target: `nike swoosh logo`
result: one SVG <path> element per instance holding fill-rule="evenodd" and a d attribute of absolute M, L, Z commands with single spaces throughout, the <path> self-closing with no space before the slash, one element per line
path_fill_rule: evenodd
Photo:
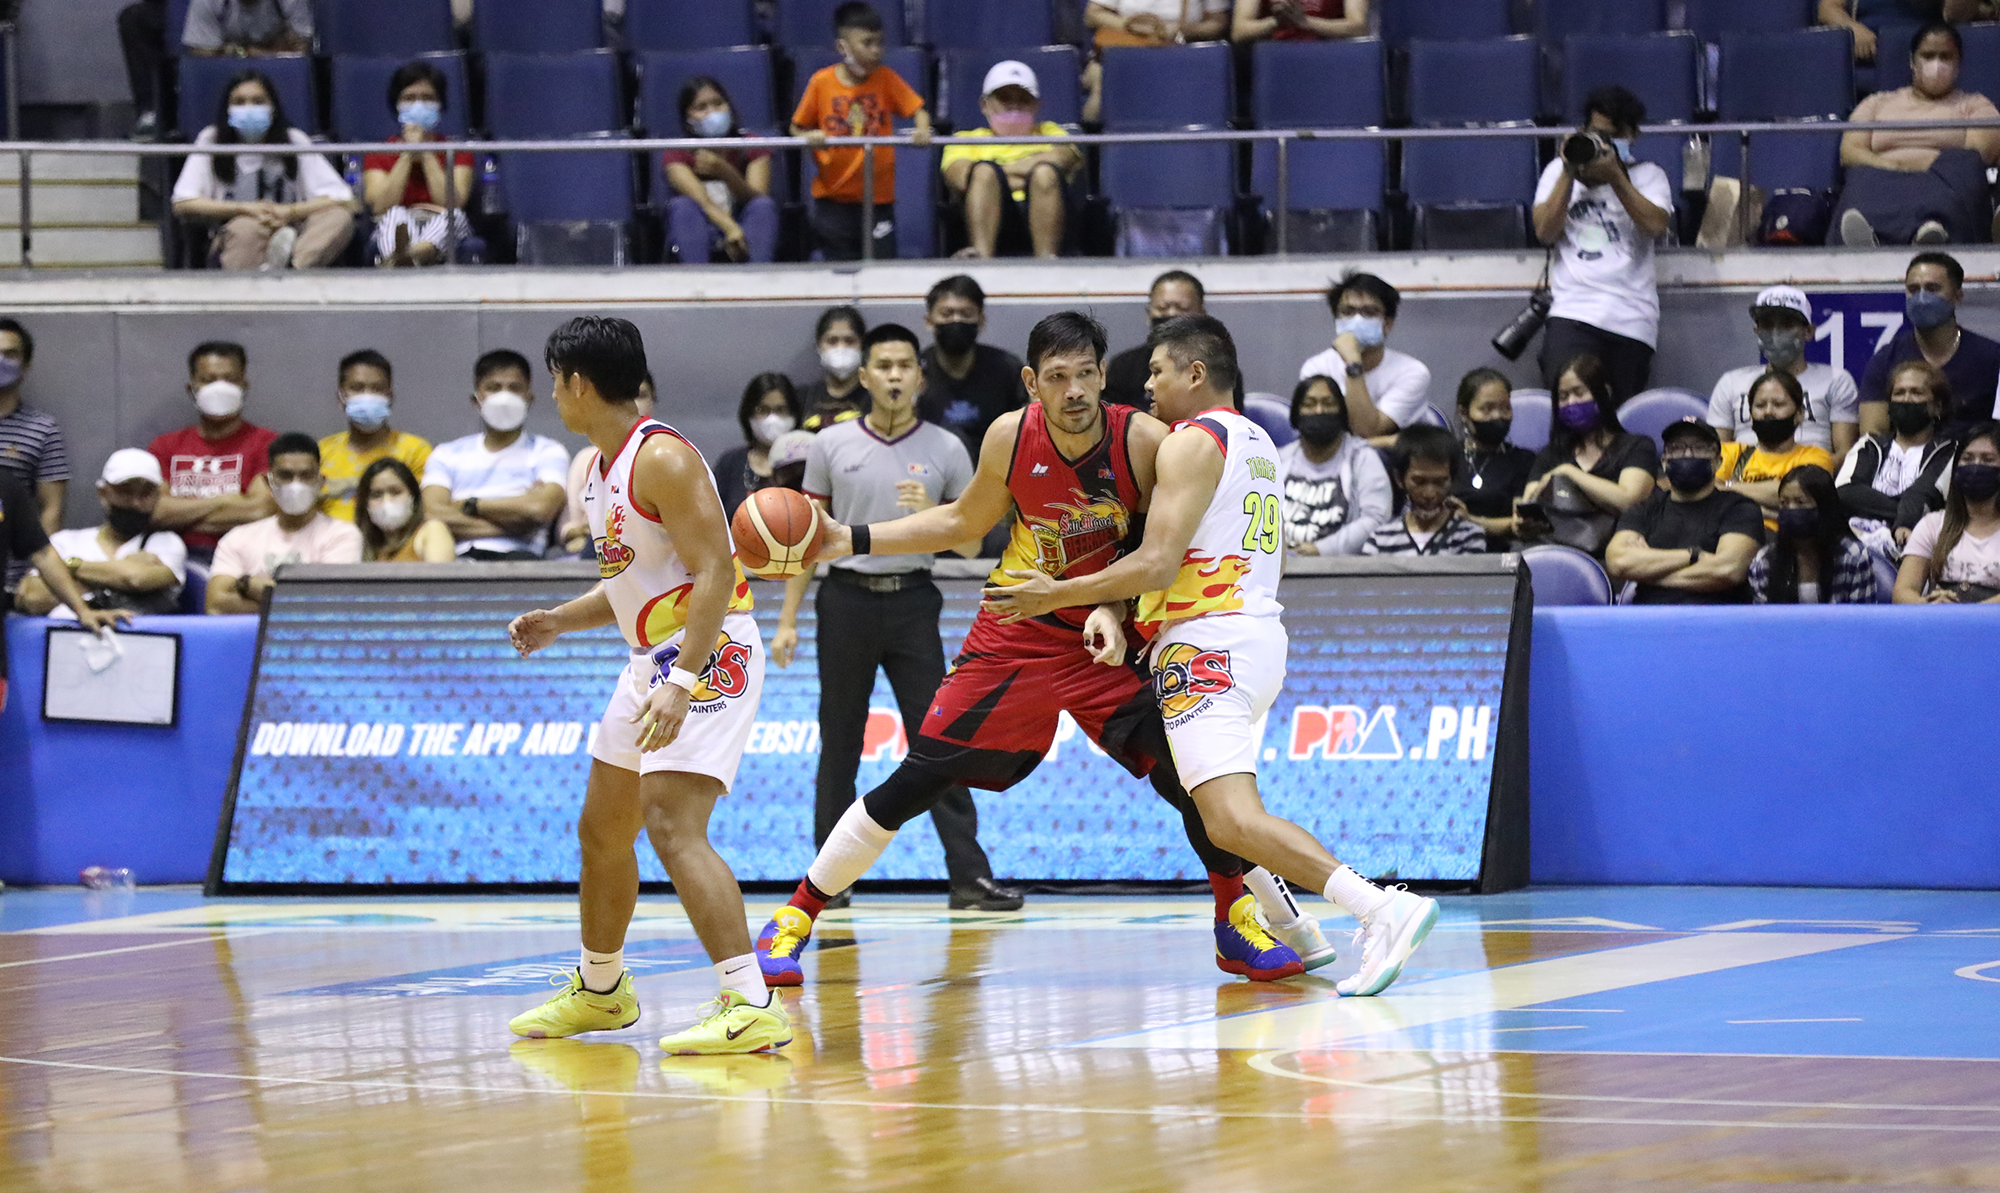
<path fill-rule="evenodd" d="M 615 1005 L 611 1006 L 599 1006 L 595 1004 L 588 1004 L 595 1010 L 605 1014 L 614 1015 L 621 1013 L 621 1008 Z"/>
<path fill-rule="evenodd" d="M 733 1041 L 749 1030 L 749 1024 L 744 1027 L 733 1030 L 726 1030 L 725 1035 L 726 1039 Z"/>

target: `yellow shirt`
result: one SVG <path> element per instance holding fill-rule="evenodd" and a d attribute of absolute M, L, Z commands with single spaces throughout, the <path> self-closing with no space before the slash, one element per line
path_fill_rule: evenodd
<path fill-rule="evenodd" d="M 1718 481 L 1759 482 L 1780 480 L 1794 468 L 1806 465 L 1816 465 L 1832 473 L 1835 466 L 1829 451 L 1815 445 L 1797 444 L 1789 451 L 1780 453 L 1770 452 L 1755 444 L 1731 442 L 1722 445 L 1722 455 L 1717 474 Z M 1777 528 L 1776 520 L 1766 515 L 1766 530 L 1775 533 Z M 1750 452 L 1749 459 L 1742 461 L 1742 475 L 1737 475 L 1738 463 L 1746 450 Z"/>
<path fill-rule="evenodd" d="M 944 150 L 941 160 L 941 170 L 948 170 L 959 161 L 993 161 L 1003 166 L 1048 151 L 1051 147 L 1047 145 L 1017 144 L 985 147 L 953 145 Z M 1035 136 L 1067 136 L 1066 130 L 1055 122 L 1043 121 L 1034 131 Z M 964 132 L 960 135 L 971 137 L 991 137 L 995 135 L 989 127 Z M 1026 201 L 1025 189 L 1015 189 L 1012 196 L 1017 201 Z"/>
<path fill-rule="evenodd" d="M 361 474 L 377 459 L 392 456 L 409 466 L 420 482 L 432 446 L 426 439 L 404 432 L 396 432 L 383 447 L 367 453 L 356 453 L 351 446 L 349 432 L 343 431 L 320 440 L 321 469 L 325 482 L 325 497 L 322 508 L 329 517 L 351 525 L 354 521 L 356 492 Z M 412 494 L 421 503 L 420 495 Z"/>

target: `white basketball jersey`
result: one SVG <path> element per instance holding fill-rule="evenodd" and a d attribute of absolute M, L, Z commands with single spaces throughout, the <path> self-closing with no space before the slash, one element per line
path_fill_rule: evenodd
<path fill-rule="evenodd" d="M 1135 619 L 1149 637 L 1170 623 L 1197 617 L 1235 614 L 1276 618 L 1283 612 L 1276 595 L 1282 572 L 1283 526 L 1282 486 L 1276 447 L 1264 429 L 1234 409 L 1217 408 L 1175 424 L 1175 433 L 1192 426 L 1212 436 L 1224 454 L 1223 472 L 1212 499 L 1184 555 L 1178 574 L 1168 589 L 1141 597 Z"/>

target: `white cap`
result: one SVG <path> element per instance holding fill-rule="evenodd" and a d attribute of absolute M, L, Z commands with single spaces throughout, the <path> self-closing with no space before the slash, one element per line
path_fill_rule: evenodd
<path fill-rule="evenodd" d="M 815 438 L 813 431 L 792 430 L 778 436 L 768 450 L 768 462 L 772 468 L 805 463 Z"/>
<path fill-rule="evenodd" d="M 1790 310 L 1798 314 L 1810 323 L 1812 319 L 1812 308 L 1808 296 L 1799 288 L 1787 285 L 1779 285 L 1766 288 L 1757 295 L 1752 305 L 1752 311 L 1762 308 L 1774 308 Z"/>
<path fill-rule="evenodd" d="M 982 97 L 990 95 L 1005 86 L 1019 86 L 1039 100 L 1039 85 L 1034 71 L 1024 63 L 1014 60 L 1007 60 L 995 63 L 986 74 L 982 88 Z"/>
<path fill-rule="evenodd" d="M 101 483 L 114 486 L 132 480 L 145 480 L 156 486 L 163 484 L 163 475 L 157 459 L 150 451 L 134 448 L 127 448 L 114 451 L 104 465 L 100 478 Z"/>

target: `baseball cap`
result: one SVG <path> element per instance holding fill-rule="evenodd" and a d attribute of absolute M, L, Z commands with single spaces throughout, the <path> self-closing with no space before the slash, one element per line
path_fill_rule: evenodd
<path fill-rule="evenodd" d="M 114 451 L 105 463 L 100 478 L 101 483 L 114 486 L 132 480 L 145 480 L 157 486 L 163 484 L 163 475 L 156 457 L 146 450 L 134 448 L 127 448 Z"/>
<path fill-rule="evenodd" d="M 1810 322 L 1812 318 L 1812 308 L 1808 296 L 1799 288 L 1787 285 L 1778 285 L 1766 288 L 1758 294 L 1752 304 L 1752 311 L 1768 308 L 1790 310 Z"/>
<path fill-rule="evenodd" d="M 1040 97 L 1038 81 L 1034 71 L 1024 63 L 1014 60 L 1004 60 L 993 65 L 986 74 L 982 88 L 982 97 L 992 94 L 1004 86 L 1019 86 L 1036 98 Z"/>
<path fill-rule="evenodd" d="M 768 450 L 768 462 L 772 468 L 805 463 L 815 437 L 813 432 L 801 430 L 792 430 L 778 436 Z"/>
<path fill-rule="evenodd" d="M 1718 431 L 1699 417 L 1689 416 L 1668 424 L 1661 432 L 1662 444 L 1670 444 L 1681 439 L 1692 438 L 1701 440 L 1720 451 L 1721 441 Z"/>

